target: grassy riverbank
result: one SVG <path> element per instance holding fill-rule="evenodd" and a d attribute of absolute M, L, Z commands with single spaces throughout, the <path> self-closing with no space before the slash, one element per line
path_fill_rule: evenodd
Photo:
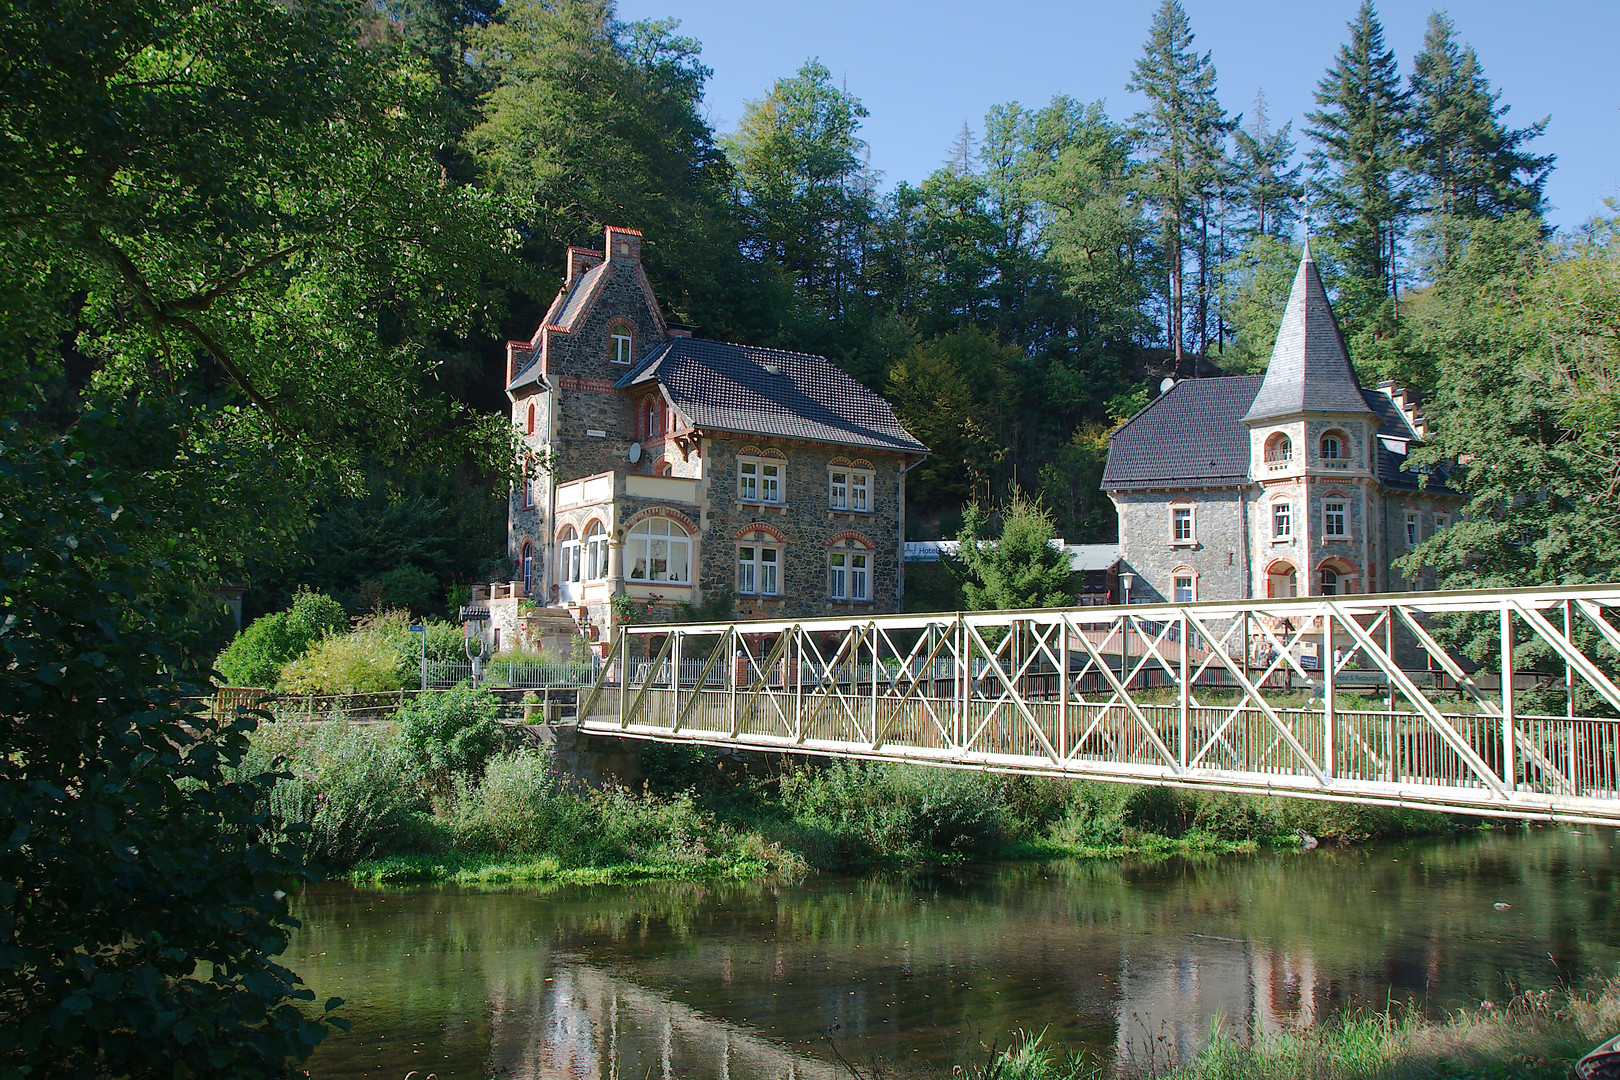
<path fill-rule="evenodd" d="M 269 725 L 254 734 L 249 768 L 275 767 L 289 774 L 275 789 L 270 809 L 275 822 L 302 831 L 312 860 L 327 872 L 378 885 L 448 881 L 472 884 L 609 882 L 667 878 L 743 878 L 889 865 L 946 864 L 976 859 L 1109 858 L 1233 853 L 1299 845 L 1302 836 L 1345 843 L 1474 827 L 1439 815 L 1406 811 L 887 764 L 802 762 L 762 776 L 705 749 L 649 743 L 641 752 L 645 783 L 637 791 L 595 789 L 559 778 L 544 750 L 504 748 L 486 701 L 467 693 L 432 699 L 440 714 L 408 715 L 399 725 Z"/>
<path fill-rule="evenodd" d="M 1490 1002 L 1434 1022 L 1407 1008 L 1345 1018 L 1301 1032 L 1272 1035 L 1248 1042 L 1220 1030 L 1191 1062 L 1156 1062 L 1149 1074 L 1169 1080 L 1510 1080 L 1568 1080 L 1574 1062 L 1599 1042 L 1620 1030 L 1620 987 L 1613 981 L 1584 990 L 1557 989 L 1523 994 L 1500 1006 Z M 959 1065 L 951 1075 L 978 1080 L 1100 1080 L 1110 1074 L 1095 1061 L 1058 1052 L 1036 1037 L 1025 1037 L 1005 1051 L 987 1053 Z"/>

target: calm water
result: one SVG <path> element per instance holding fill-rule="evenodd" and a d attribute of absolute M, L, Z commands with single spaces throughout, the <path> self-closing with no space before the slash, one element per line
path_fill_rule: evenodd
<path fill-rule="evenodd" d="M 1620 912 L 1613 833 L 1544 829 L 1526 835 L 1152 864 L 1076 863 L 999 865 L 921 874 L 812 879 L 802 885 L 676 884 L 536 890 L 365 890 L 326 885 L 306 895 L 289 960 L 320 996 L 342 995 L 354 1032 L 330 1038 L 311 1063 L 314 1077 L 403 1077 L 413 1069 L 449 1077 L 802 1080 L 847 1078 L 832 1050 L 860 1063 L 882 1058 L 904 1073 L 926 1071 L 1019 1028 L 1047 1031 L 1048 1041 L 1093 1049 L 1125 1076 L 1196 1051 L 1217 1015 L 1231 1030 L 1260 1031 L 1314 1023 L 1346 1008 L 1410 999 L 1432 1012 L 1615 970 L 1620 960 Z"/>

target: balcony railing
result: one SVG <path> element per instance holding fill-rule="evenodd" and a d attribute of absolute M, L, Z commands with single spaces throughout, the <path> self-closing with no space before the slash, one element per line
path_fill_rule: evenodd
<path fill-rule="evenodd" d="M 697 504 L 697 480 L 691 478 L 612 473 L 608 472 L 558 484 L 556 488 L 556 506 L 559 510 L 608 502 L 624 496 L 691 505 Z"/>

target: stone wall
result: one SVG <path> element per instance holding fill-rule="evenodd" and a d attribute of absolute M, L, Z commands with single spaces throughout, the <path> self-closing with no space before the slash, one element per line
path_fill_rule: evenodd
<path fill-rule="evenodd" d="M 1195 576 L 1195 600 L 1228 600 L 1244 598 L 1246 574 L 1243 528 L 1244 497 L 1238 488 L 1167 491 L 1118 491 L 1109 493 L 1119 513 L 1119 534 L 1122 557 L 1119 570 L 1137 575 L 1130 592 L 1133 603 L 1170 602 L 1174 598 L 1173 581 L 1178 571 Z M 1179 544 L 1172 542 L 1172 509 L 1176 506 L 1191 506 L 1194 511 L 1194 542 Z"/>

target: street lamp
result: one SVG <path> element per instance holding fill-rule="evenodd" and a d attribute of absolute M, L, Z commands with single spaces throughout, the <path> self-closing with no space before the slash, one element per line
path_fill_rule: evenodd
<path fill-rule="evenodd" d="M 1122 591 L 1124 605 L 1130 604 L 1130 592 L 1134 582 L 1135 575 L 1130 572 L 1121 572 L 1118 576 Z"/>
<path fill-rule="evenodd" d="M 410 625 L 409 630 L 412 634 L 421 634 L 420 683 L 420 690 L 425 693 L 428 687 L 427 653 L 426 648 L 427 640 L 426 625 Z"/>

